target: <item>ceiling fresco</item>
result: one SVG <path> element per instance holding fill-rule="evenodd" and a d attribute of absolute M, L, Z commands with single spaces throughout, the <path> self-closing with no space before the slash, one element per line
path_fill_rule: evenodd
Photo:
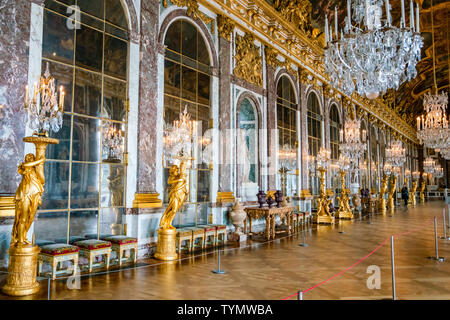
<path fill-rule="evenodd" d="M 403 83 L 397 91 L 389 90 L 384 97 L 386 103 L 396 110 L 398 114 L 413 125 L 417 116 L 423 113 L 423 95 L 432 89 L 434 93 L 433 70 L 433 56 L 431 30 L 431 12 L 433 10 L 436 60 L 436 75 L 439 91 L 445 90 L 449 92 L 449 59 L 450 37 L 449 33 L 450 25 L 450 0 L 413 0 L 420 5 L 420 24 L 421 32 L 424 38 L 424 46 L 422 52 L 422 59 L 417 66 L 418 76 L 410 82 Z M 335 9 L 337 5 L 339 25 L 343 28 L 346 12 L 347 0 L 265 0 L 281 13 L 281 10 L 289 5 L 303 9 L 298 11 L 310 10 L 309 18 L 311 26 L 307 30 L 310 35 L 323 38 L 323 28 L 326 14 L 329 21 L 333 21 Z M 398 24 L 401 14 L 401 0 L 390 0 L 392 20 Z M 405 7 L 409 13 L 409 1 L 405 0 Z M 409 25 L 409 15 L 407 14 L 407 25 Z M 434 5 L 431 11 L 431 3 Z"/>

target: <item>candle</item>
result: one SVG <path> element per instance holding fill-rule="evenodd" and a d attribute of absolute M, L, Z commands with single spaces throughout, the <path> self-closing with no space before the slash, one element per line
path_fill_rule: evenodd
<path fill-rule="evenodd" d="M 340 133 L 340 142 L 343 142 L 343 131 L 341 128 Z"/>
<path fill-rule="evenodd" d="M 420 32 L 419 21 L 419 6 L 417 3 L 416 8 L 416 32 L 418 33 Z"/>
<path fill-rule="evenodd" d="M 368 0 L 365 0 L 365 24 L 367 30 L 368 28 Z"/>
<path fill-rule="evenodd" d="M 328 23 L 328 19 L 326 14 L 325 21 L 325 25 L 324 29 L 325 33 L 325 43 L 326 45 L 329 41 L 329 36 Z"/>
<path fill-rule="evenodd" d="M 349 29 L 350 31 L 351 23 L 351 0 L 347 0 L 347 8 L 348 14 L 347 12 L 348 23 Z"/>
<path fill-rule="evenodd" d="M 420 117 L 421 116 L 417 117 L 417 129 L 419 132 L 420 128 Z"/>
<path fill-rule="evenodd" d="M 414 24 L 414 7 L 413 2 L 414 1 L 410 0 L 410 29 L 414 32 L 415 25 Z"/>
<path fill-rule="evenodd" d="M 332 31 L 332 27 L 330 24 L 329 38 L 330 42 L 334 41 L 333 40 Z"/>
<path fill-rule="evenodd" d="M 28 101 L 28 95 L 29 97 L 28 90 L 28 85 L 26 85 L 25 92 L 25 107 L 27 107 Z"/>
<path fill-rule="evenodd" d="M 401 0 L 401 14 L 402 14 L 401 19 L 402 25 L 400 26 L 404 28 L 406 27 L 405 16 L 405 11 L 404 0 Z"/>
<path fill-rule="evenodd" d="M 335 6 L 335 29 L 336 41 L 338 38 L 338 13 L 337 6 Z"/>
<path fill-rule="evenodd" d="M 390 7 L 389 0 L 385 0 L 386 12 L 388 26 L 391 26 L 391 22 Z"/>

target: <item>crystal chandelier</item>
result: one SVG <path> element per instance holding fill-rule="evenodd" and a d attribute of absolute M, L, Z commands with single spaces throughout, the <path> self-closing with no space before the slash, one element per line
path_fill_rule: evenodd
<path fill-rule="evenodd" d="M 318 167 L 325 168 L 329 166 L 330 162 L 330 158 L 331 152 L 322 147 L 320 149 L 316 159 Z"/>
<path fill-rule="evenodd" d="M 433 159 L 431 157 L 427 157 L 423 162 L 424 172 L 428 174 L 433 174 L 434 172 L 435 167 L 435 163 Z"/>
<path fill-rule="evenodd" d="M 365 94 L 367 98 L 374 99 L 378 97 L 379 93 L 383 93 L 390 88 L 398 89 L 399 85 L 405 81 L 415 78 L 417 74 L 416 65 L 421 57 L 421 49 L 423 45 L 423 40 L 419 28 L 419 8 L 416 6 L 416 16 L 414 24 L 414 8 L 412 0 L 410 6 L 410 26 L 406 27 L 404 0 L 401 0 L 402 14 L 399 27 L 393 26 L 391 20 L 389 0 L 352 0 L 347 0 L 347 15 L 344 30 L 338 30 L 337 6 L 335 10 L 335 24 L 334 29 L 328 26 L 328 18 L 325 19 L 325 62 L 326 70 L 330 77 L 331 83 L 336 88 L 340 87 L 349 96 L 356 90 L 361 97 Z M 382 13 L 383 1 L 387 18 L 382 22 Z"/>
<path fill-rule="evenodd" d="M 450 160 L 450 147 L 446 147 L 448 148 L 440 149 L 439 151 L 442 157 L 446 160 Z"/>
<path fill-rule="evenodd" d="M 296 150 L 290 147 L 290 146 L 286 144 L 280 148 L 278 154 L 278 158 L 280 165 L 280 171 L 287 172 L 291 170 L 295 169 L 296 160 L 297 156 Z"/>
<path fill-rule="evenodd" d="M 416 171 L 412 172 L 413 179 L 414 179 L 418 180 L 420 177 L 420 173 L 419 171 Z"/>
<path fill-rule="evenodd" d="M 435 168 L 434 169 L 434 173 L 433 173 L 435 177 L 436 178 L 438 179 L 443 177 L 443 169 L 440 164 L 436 164 Z"/>
<path fill-rule="evenodd" d="M 340 129 L 340 140 L 339 149 L 343 155 L 345 155 L 349 160 L 352 167 L 355 167 L 359 159 L 363 154 L 366 149 L 366 145 L 365 141 L 366 133 L 364 129 L 361 134 L 360 127 L 360 120 L 355 120 L 347 119 L 344 124 L 344 129 Z"/>
<path fill-rule="evenodd" d="M 192 143 L 194 128 L 194 122 L 190 120 L 190 116 L 187 112 L 187 107 L 185 107 L 184 112 L 179 115 L 180 120 L 175 120 L 172 125 L 168 124 L 165 124 L 164 135 L 164 155 L 168 162 L 173 163 L 177 160 L 189 160 L 193 158 L 191 157 L 192 151 Z"/>
<path fill-rule="evenodd" d="M 58 132 L 62 126 L 63 119 L 64 99 L 65 94 L 61 85 L 59 92 L 59 102 L 57 96 L 55 84 L 55 79 L 50 75 L 48 62 L 47 61 L 45 75 L 40 77 L 39 88 L 35 82 L 33 89 L 32 95 L 30 98 L 29 93 L 28 86 L 26 86 L 24 107 L 28 112 L 29 125 L 32 130 L 36 130 L 34 134 L 47 136 L 49 131 Z"/>
<path fill-rule="evenodd" d="M 402 142 L 399 140 L 394 140 L 391 144 L 391 145 L 386 151 L 386 161 L 393 167 L 393 171 L 396 167 L 401 167 L 406 160 L 406 149 L 402 147 Z"/>
<path fill-rule="evenodd" d="M 342 153 L 339 157 L 337 164 L 338 165 L 338 169 L 343 171 L 347 171 L 349 169 L 350 165 L 350 159 L 346 156 L 343 154 Z"/>
<path fill-rule="evenodd" d="M 103 138 L 104 136 L 103 146 L 106 150 L 108 155 L 108 160 L 116 159 L 120 159 L 123 152 L 123 132 L 115 128 L 113 124 L 108 122 L 105 126 L 103 130 Z"/>
<path fill-rule="evenodd" d="M 449 133 L 448 122 L 446 112 L 448 100 L 447 93 L 443 93 L 434 95 L 427 93 L 424 97 L 423 105 L 426 116 L 421 116 L 417 118 L 417 135 L 421 143 L 422 143 L 428 148 L 437 149 L 437 151 L 449 147 Z"/>
<path fill-rule="evenodd" d="M 387 162 L 386 162 L 383 167 L 383 170 L 385 174 L 389 176 L 390 174 L 391 176 L 392 170 L 393 169 L 391 164 Z"/>

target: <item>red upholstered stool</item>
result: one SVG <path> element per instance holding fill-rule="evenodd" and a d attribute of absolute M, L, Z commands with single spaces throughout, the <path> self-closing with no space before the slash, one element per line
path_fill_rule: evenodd
<path fill-rule="evenodd" d="M 215 246 L 219 245 L 219 243 L 224 244 L 226 243 L 226 225 L 216 224 L 211 225 L 216 227 L 216 235 L 215 242 L 216 240 Z"/>
<path fill-rule="evenodd" d="M 215 246 L 217 237 L 216 234 L 216 226 L 212 225 L 199 225 L 196 227 L 201 228 L 204 230 L 204 248 L 209 244 L 213 246 Z"/>
<path fill-rule="evenodd" d="M 112 251 L 115 251 L 117 254 L 117 260 L 119 267 L 122 265 L 122 261 L 131 261 L 135 264 L 137 260 L 138 248 L 138 243 L 137 238 L 130 237 L 123 235 L 114 235 L 102 237 L 102 240 L 111 242 L 112 246 Z M 131 252 L 133 252 L 133 256 L 131 258 Z M 124 252 L 126 256 L 124 258 Z"/>
<path fill-rule="evenodd" d="M 88 258 L 89 263 L 88 264 L 88 271 L 92 272 L 93 267 L 105 267 L 108 271 L 109 267 L 110 254 L 112 250 L 111 247 L 111 242 L 100 240 L 91 239 L 85 240 L 77 241 L 73 243 L 76 247 L 77 245 L 80 249 L 80 255 L 84 257 Z M 98 256 L 104 256 L 104 263 L 98 263 L 94 264 L 94 259 Z"/>
<path fill-rule="evenodd" d="M 49 263 L 52 269 L 51 271 L 52 279 L 54 280 L 57 274 L 64 273 L 70 274 L 71 269 L 62 269 L 63 261 L 73 261 L 73 268 L 72 275 L 76 275 L 79 255 L 79 249 L 78 247 L 66 244 L 48 244 L 40 247 L 41 251 L 38 256 L 38 274 L 41 275 L 42 273 L 42 268 L 44 263 Z M 57 270 L 58 263 L 60 265 L 60 269 L 58 272 Z"/>

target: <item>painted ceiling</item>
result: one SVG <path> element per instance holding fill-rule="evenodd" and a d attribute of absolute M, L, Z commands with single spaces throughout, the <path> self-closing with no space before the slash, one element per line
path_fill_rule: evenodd
<path fill-rule="evenodd" d="M 419 4 L 420 12 L 420 27 L 422 35 L 424 38 L 424 46 L 422 50 L 422 60 L 418 63 L 417 68 L 418 74 L 416 78 L 409 82 L 403 83 L 397 91 L 389 90 L 383 98 L 390 107 L 396 110 L 398 114 L 413 125 L 417 116 L 423 113 L 423 97 L 426 92 L 430 91 L 434 94 L 433 67 L 433 56 L 431 14 L 433 11 L 433 19 L 435 42 L 436 64 L 436 74 L 437 84 L 439 92 L 443 90 L 450 91 L 449 82 L 449 67 L 450 37 L 449 33 L 450 29 L 450 0 L 415 0 L 413 1 Z M 347 0 L 265 0 L 276 8 L 286 2 L 292 2 L 299 6 L 303 6 L 306 1 L 311 2 L 311 30 L 318 29 L 315 34 L 319 33 L 319 38 L 323 36 L 323 30 L 325 15 L 327 13 L 329 21 L 333 21 L 335 6 L 338 6 L 338 19 L 342 28 L 346 14 Z M 392 20 L 395 23 L 399 23 L 401 12 L 401 4 L 400 0 L 390 0 Z M 409 1 L 405 0 L 405 5 L 409 13 Z M 407 25 L 409 25 L 409 16 L 407 13 Z M 433 6 L 431 9 L 431 2 L 432 1 Z"/>

